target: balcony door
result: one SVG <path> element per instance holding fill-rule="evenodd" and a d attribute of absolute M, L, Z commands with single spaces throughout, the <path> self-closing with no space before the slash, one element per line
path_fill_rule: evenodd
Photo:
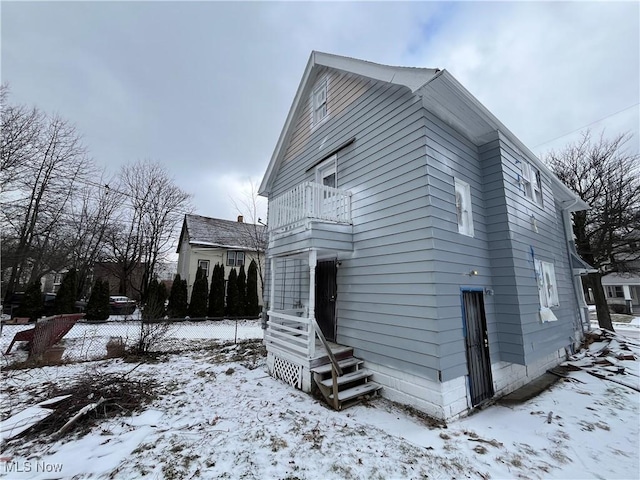
<path fill-rule="evenodd" d="M 326 187 L 337 188 L 337 169 L 336 165 L 337 156 L 335 155 L 320 164 L 316 169 L 316 183 Z M 320 218 L 327 217 L 333 217 L 335 208 L 335 196 L 332 192 L 322 189 L 317 198 L 317 207 Z"/>
<path fill-rule="evenodd" d="M 328 187 L 337 188 L 337 178 L 336 160 L 337 156 L 334 155 L 316 167 L 316 182 L 323 185 Z"/>

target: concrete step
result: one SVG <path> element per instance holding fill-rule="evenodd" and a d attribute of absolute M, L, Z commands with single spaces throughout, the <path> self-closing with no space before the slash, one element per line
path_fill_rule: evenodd
<path fill-rule="evenodd" d="M 337 377 L 337 382 L 338 386 L 357 381 L 365 379 L 373 374 L 366 369 L 356 370 L 356 371 L 345 374 L 341 376 Z M 322 381 L 321 384 L 329 388 L 333 387 L 333 381 L 331 377 Z"/>
<path fill-rule="evenodd" d="M 361 385 L 342 391 L 338 392 L 338 398 L 339 402 L 344 402 L 351 399 L 364 395 L 372 393 L 380 389 L 382 387 L 376 383 L 372 382 L 368 382 Z M 328 399 L 333 400 L 334 396 L 330 394 Z"/>
<path fill-rule="evenodd" d="M 353 357 L 351 357 L 344 360 L 338 361 L 338 365 L 343 369 L 351 367 L 357 366 L 363 363 L 363 361 Z M 327 364 L 315 367 L 311 369 L 312 372 L 318 374 L 325 374 L 331 372 L 331 363 L 327 363 Z"/>

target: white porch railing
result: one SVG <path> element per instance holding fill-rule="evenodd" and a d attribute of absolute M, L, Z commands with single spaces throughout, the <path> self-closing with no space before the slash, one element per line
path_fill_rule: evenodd
<path fill-rule="evenodd" d="M 304 182 L 274 199 L 269 202 L 269 216 L 268 223 L 270 232 L 287 227 L 295 227 L 303 224 L 309 220 L 317 220 L 347 224 L 351 224 L 351 193 L 346 191 L 313 182 Z"/>
<path fill-rule="evenodd" d="M 294 309 L 278 311 L 268 311 L 269 320 L 266 333 L 265 340 L 282 347 L 286 350 L 292 351 L 306 359 L 315 357 L 316 337 L 320 340 L 332 366 L 332 375 L 335 383 L 336 375 L 342 375 L 342 371 L 330 347 L 315 318 L 303 316 L 307 313 L 305 309 Z M 337 384 L 334 389 L 335 399 L 337 399 Z"/>
<path fill-rule="evenodd" d="M 274 311 L 271 310 L 267 312 L 269 317 L 265 340 L 287 350 L 291 350 L 305 358 L 311 358 L 315 352 L 315 335 L 314 328 L 304 309 L 294 309 L 290 310 Z"/>

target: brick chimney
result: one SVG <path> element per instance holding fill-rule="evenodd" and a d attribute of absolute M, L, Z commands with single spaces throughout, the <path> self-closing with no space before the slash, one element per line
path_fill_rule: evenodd
<path fill-rule="evenodd" d="M 238 215 L 237 220 L 238 223 L 243 223 L 243 217 L 242 215 Z"/>

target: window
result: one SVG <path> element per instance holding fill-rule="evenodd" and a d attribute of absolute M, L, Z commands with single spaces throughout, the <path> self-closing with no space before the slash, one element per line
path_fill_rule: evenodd
<path fill-rule="evenodd" d="M 206 277 L 210 276 L 209 275 L 209 260 L 198 260 L 198 268 L 202 269 L 204 272 Z"/>
<path fill-rule="evenodd" d="M 540 314 L 542 321 L 552 321 L 557 319 L 550 309 L 559 306 L 559 301 L 554 266 L 552 263 L 539 260 L 535 260 L 535 269 L 538 286 L 540 305 L 541 305 Z"/>
<path fill-rule="evenodd" d="M 324 80 L 314 91 L 312 96 L 313 110 L 313 124 L 315 125 L 325 118 L 327 114 L 327 84 Z"/>
<path fill-rule="evenodd" d="M 520 182 L 524 195 L 528 198 L 542 206 L 543 204 L 542 187 L 541 174 L 539 170 L 531 165 L 529 162 L 523 160 L 521 163 L 521 173 Z"/>
<path fill-rule="evenodd" d="M 474 233 L 472 213 L 470 189 L 470 185 L 467 183 L 458 179 L 454 179 L 455 183 L 455 199 L 458 228 L 458 232 L 468 236 L 473 237 Z"/>
<path fill-rule="evenodd" d="M 245 257 L 245 253 L 242 251 L 228 251 L 227 254 L 228 258 L 227 265 L 230 266 L 239 266 L 244 265 Z"/>
<path fill-rule="evenodd" d="M 606 289 L 608 298 L 624 298 L 624 294 L 622 286 L 607 286 Z"/>

